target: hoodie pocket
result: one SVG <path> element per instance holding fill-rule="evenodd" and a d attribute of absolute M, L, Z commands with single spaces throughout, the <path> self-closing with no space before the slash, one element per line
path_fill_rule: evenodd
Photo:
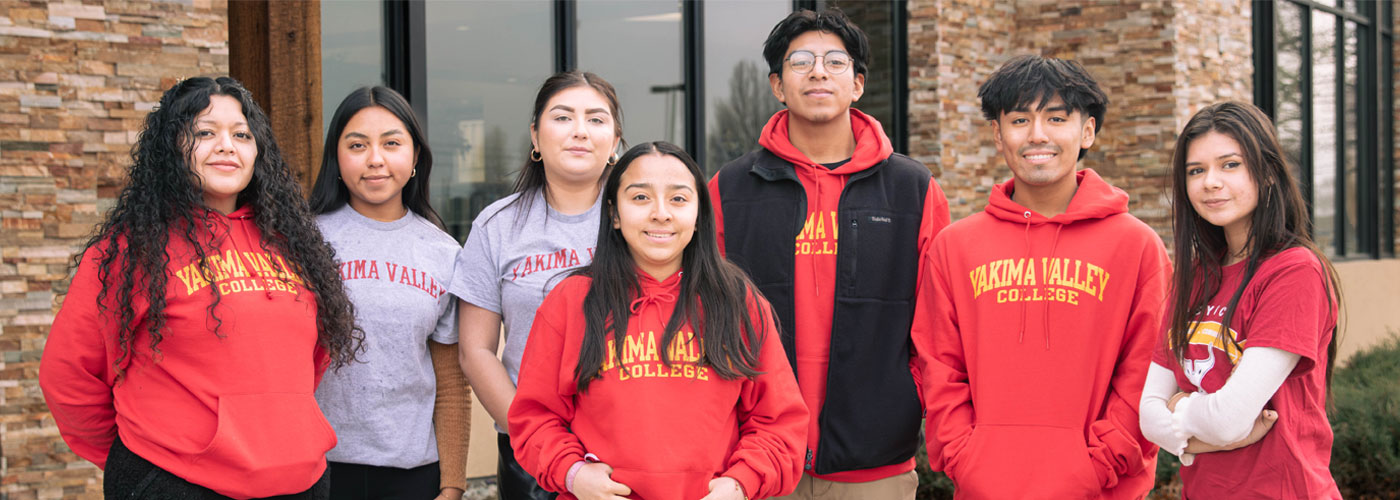
<path fill-rule="evenodd" d="M 312 394 L 270 393 L 225 396 L 219 399 L 217 428 L 214 437 L 208 446 L 191 460 L 191 464 L 208 471 L 211 478 L 219 478 L 207 485 L 223 494 L 238 493 L 253 496 L 268 496 L 302 491 L 314 484 L 323 470 L 326 452 L 336 444 L 335 432 L 324 418 Z"/>
<path fill-rule="evenodd" d="M 1081 430 L 1070 428 L 1032 425 L 998 425 L 980 424 L 975 426 L 968 443 L 955 460 L 953 472 L 958 499 L 1078 499 L 1097 498 L 1102 491 Z"/>
<path fill-rule="evenodd" d="M 661 471 L 615 466 L 610 478 L 614 481 L 628 486 L 633 492 L 628 498 L 643 500 L 655 500 L 700 498 L 708 494 L 708 482 L 717 476 L 713 471 Z"/>

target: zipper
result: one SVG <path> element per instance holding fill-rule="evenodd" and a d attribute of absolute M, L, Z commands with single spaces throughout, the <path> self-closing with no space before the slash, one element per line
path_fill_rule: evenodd
<path fill-rule="evenodd" d="M 810 448 L 806 450 L 806 456 L 805 460 L 804 469 L 808 470 L 812 470 L 813 466 L 813 452 Z"/>

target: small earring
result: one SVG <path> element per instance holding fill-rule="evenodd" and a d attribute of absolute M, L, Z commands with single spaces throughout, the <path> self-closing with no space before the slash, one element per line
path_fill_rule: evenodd
<path fill-rule="evenodd" d="M 607 166 L 611 167 L 612 166 L 616 165 L 619 159 L 619 157 L 615 152 L 609 159 L 608 163 L 607 161 Z"/>
<path fill-rule="evenodd" d="M 412 170 L 410 178 L 416 176 L 416 167 Z"/>
<path fill-rule="evenodd" d="M 537 149 L 532 148 L 530 155 L 531 160 L 537 162 L 542 161 L 542 156 Z"/>

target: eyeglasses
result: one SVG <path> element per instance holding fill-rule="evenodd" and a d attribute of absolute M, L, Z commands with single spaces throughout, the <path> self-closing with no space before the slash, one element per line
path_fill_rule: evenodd
<path fill-rule="evenodd" d="M 816 61 L 819 57 L 823 60 L 823 66 L 826 72 L 832 74 L 839 74 L 844 72 L 852 66 L 851 56 L 845 52 L 837 50 L 832 50 L 821 56 L 818 56 L 808 50 L 799 50 L 791 53 L 786 59 L 790 67 L 795 73 L 802 74 L 808 73 L 815 67 Z"/>

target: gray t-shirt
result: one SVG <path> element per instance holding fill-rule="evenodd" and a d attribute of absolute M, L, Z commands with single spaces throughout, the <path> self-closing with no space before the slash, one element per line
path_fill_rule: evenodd
<path fill-rule="evenodd" d="M 565 215 L 549 207 L 540 190 L 525 193 L 529 198 L 519 203 L 511 203 L 522 194 L 513 194 L 491 204 L 474 219 L 472 230 L 458 258 L 449 292 L 478 307 L 501 314 L 504 325 L 506 341 L 502 356 L 503 363 L 512 381 L 516 382 L 527 337 L 537 310 L 547 293 L 574 269 L 590 264 L 596 244 L 601 196 L 587 212 L 574 215 Z"/>
<path fill-rule="evenodd" d="M 315 395 L 321 408 L 337 435 L 339 444 L 326 454 L 331 461 L 403 468 L 412 468 L 439 461 L 432 419 L 436 392 L 436 380 L 428 348 L 428 339 L 442 344 L 457 344 L 456 301 L 447 291 L 458 249 L 455 239 L 413 212 L 394 222 L 381 222 L 363 216 L 348 206 L 316 218 L 325 239 L 334 247 L 347 294 L 355 306 L 356 322 L 365 332 L 364 352 L 358 356 L 360 361 L 326 373 Z"/>

